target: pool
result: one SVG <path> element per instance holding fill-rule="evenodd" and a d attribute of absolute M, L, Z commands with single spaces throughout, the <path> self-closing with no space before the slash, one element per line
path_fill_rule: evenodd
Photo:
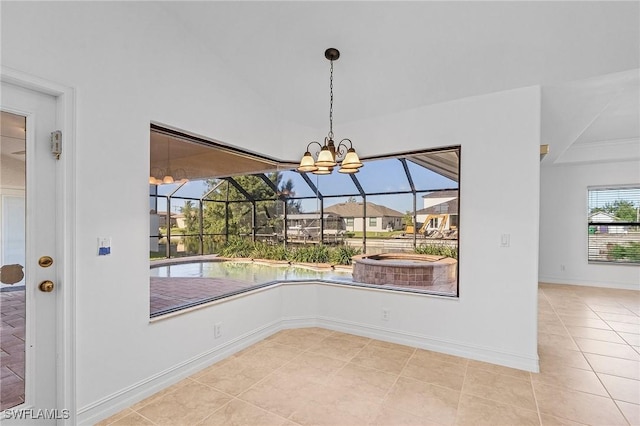
<path fill-rule="evenodd" d="M 449 284 L 439 286 L 431 285 L 427 287 L 395 285 L 375 285 L 354 279 L 351 268 L 316 268 L 297 265 L 264 263 L 249 261 L 233 261 L 216 258 L 201 260 L 190 259 L 157 261 L 150 266 L 150 317 L 153 318 L 176 312 L 231 296 L 237 295 L 281 282 L 308 282 L 319 281 L 359 287 L 392 288 L 397 291 L 404 291 L 442 295 L 452 295 L 452 288 Z"/>
<path fill-rule="evenodd" d="M 330 269 L 318 270 L 285 264 L 279 265 L 263 264 L 252 262 L 216 261 L 212 262 L 195 262 L 152 267 L 150 273 L 152 277 L 167 278 L 171 277 L 188 278 L 215 278 L 242 281 L 255 284 L 260 284 L 278 281 L 330 280 L 335 281 L 352 281 L 351 271 L 343 271 Z"/>
<path fill-rule="evenodd" d="M 172 262 L 160 261 L 150 267 L 150 317 L 154 318 L 217 300 L 281 282 L 323 281 L 347 284 L 352 284 L 352 275 L 350 270 L 316 269 L 294 266 L 286 264 L 276 265 L 252 262 L 212 260 L 196 261 L 192 260 L 187 262 L 178 260 Z"/>

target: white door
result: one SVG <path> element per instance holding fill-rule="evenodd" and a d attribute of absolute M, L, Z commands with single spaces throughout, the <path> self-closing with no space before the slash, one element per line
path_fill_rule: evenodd
<path fill-rule="evenodd" d="M 2 404 L 3 422 L 22 424 L 53 424 L 67 415 L 63 407 L 58 407 L 56 393 L 57 359 L 56 312 L 60 295 L 60 284 L 57 280 L 60 254 L 56 252 L 59 226 L 57 187 L 57 159 L 52 155 L 50 147 L 50 133 L 56 129 L 56 97 L 2 82 L 1 108 L 3 119 L 0 158 L 0 199 L 3 204 L 1 209 L 0 262 L 5 262 L 0 273 L 3 319 L 10 315 L 13 320 L 3 324 L 3 356 L 9 349 L 13 360 L 10 365 L 2 365 Z M 22 326 L 24 342 L 20 348 L 20 320 L 16 308 L 26 313 Z M 21 371 L 23 376 L 23 403 L 19 398 L 19 382 L 16 378 Z M 15 148 L 20 145 L 19 136 L 24 133 L 23 149 Z M 25 277 L 19 282 L 10 283 L 17 280 L 21 268 Z M 23 350 L 23 367 L 19 364 L 20 350 Z M 19 291 L 22 291 L 24 305 L 20 305 Z M 11 305 L 4 302 L 11 299 Z"/>

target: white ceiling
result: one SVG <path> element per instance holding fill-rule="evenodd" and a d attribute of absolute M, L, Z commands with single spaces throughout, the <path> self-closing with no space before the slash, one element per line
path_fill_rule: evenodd
<path fill-rule="evenodd" d="M 615 161 L 624 160 L 640 160 L 640 77 L 637 69 L 558 85 L 543 86 L 543 99 L 541 136 L 543 143 L 548 143 L 553 148 L 545 161 L 554 164 Z"/>
<path fill-rule="evenodd" d="M 607 110 L 583 119 L 589 122 L 562 151 L 575 142 L 581 144 L 611 139 L 638 138 L 638 92 L 637 88 L 640 48 L 640 19 L 639 2 L 287 2 L 165 2 L 160 6 L 202 43 L 208 52 L 217 57 L 287 120 L 322 130 L 328 126 L 328 87 L 329 65 L 323 54 L 326 48 L 335 47 L 341 51 L 341 58 L 335 63 L 334 78 L 335 93 L 334 113 L 336 125 L 364 118 L 380 116 L 428 104 L 532 85 L 548 86 L 560 90 L 566 84 L 576 89 L 575 81 L 586 80 L 582 91 L 597 91 L 600 76 L 632 70 L 635 86 L 626 79 L 617 99 L 609 99 Z M 560 122 L 567 111 L 557 110 L 556 118 L 545 123 Z M 555 137 L 564 132 L 551 128 L 541 133 Z"/>
<path fill-rule="evenodd" d="M 341 50 L 341 58 L 335 63 L 334 82 L 335 89 L 334 120 L 337 128 L 343 123 L 380 116 L 425 105 L 498 91 L 534 85 L 543 86 L 541 143 L 551 144 L 551 151 L 542 164 L 640 159 L 639 71 L 640 67 L 640 1 L 566 2 L 456 2 L 414 1 L 410 2 L 266 1 L 262 2 L 174 1 L 148 3 L 149 12 L 168 14 L 191 40 L 201 43 L 203 49 L 219 59 L 287 120 L 317 129 L 328 128 L 328 89 L 329 63 L 324 57 L 324 50 L 331 46 Z M 2 154 L 20 151 L 7 148 L 3 137 Z M 617 149 L 603 156 L 602 150 L 612 146 Z"/>

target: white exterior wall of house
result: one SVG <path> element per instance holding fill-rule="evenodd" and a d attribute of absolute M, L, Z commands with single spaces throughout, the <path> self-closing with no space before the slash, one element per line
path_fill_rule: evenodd
<path fill-rule="evenodd" d="M 75 317 L 75 400 L 70 403 L 79 424 L 91 424 L 130 405 L 216 359 L 223 357 L 284 327 L 316 325 L 460 355 L 533 371 L 537 371 L 537 319 L 540 91 L 536 86 L 417 108 L 380 118 L 341 125 L 341 131 L 355 140 L 366 140 L 361 156 L 388 154 L 390 140 L 394 140 L 394 153 L 450 145 L 463 145 L 461 206 L 464 236 L 461 240 L 460 298 L 443 298 L 319 284 L 278 286 L 163 320 L 149 321 L 148 200 L 149 124 L 152 120 L 254 151 L 287 158 L 291 140 L 306 140 L 322 132 L 285 122 L 225 67 L 224 60 L 217 58 L 151 2 L 41 2 L 3 2 L 2 7 L 2 65 L 75 88 L 77 109 L 75 121 L 77 139 L 75 176 L 76 238 L 66 240 L 76 254 Z M 107 259 L 95 256 L 95 236 L 110 235 L 116 248 Z M 118 165 L 118 172 L 106 180 L 95 180 L 95 172 L 107 164 Z M 507 198 L 520 209 L 517 215 L 493 208 Z M 214 340 L 212 323 L 223 322 L 224 336 Z M 390 308 L 392 320 L 381 323 L 379 306 Z M 511 247 L 500 249 L 500 234 L 511 234 Z M 117 200 L 122 209 L 104 200 Z"/>
<path fill-rule="evenodd" d="M 451 200 L 455 199 L 455 197 L 441 197 L 437 198 L 433 197 L 428 197 L 430 198 L 423 198 L 423 208 L 427 208 L 440 204 L 445 203 Z"/>
<path fill-rule="evenodd" d="M 622 234 L 627 232 L 626 226 L 606 225 L 600 225 L 596 227 L 598 233 Z M 591 222 L 612 223 L 616 221 L 615 217 L 606 213 L 601 212 L 590 215 L 588 219 Z"/>
<path fill-rule="evenodd" d="M 355 231 L 360 232 L 364 231 L 364 224 L 366 223 L 367 232 L 385 232 L 389 230 L 387 226 L 389 224 L 391 224 L 391 230 L 396 230 L 401 229 L 402 218 L 391 217 L 383 216 L 375 217 L 376 222 L 376 226 L 370 226 L 370 219 L 368 216 L 366 219 L 360 218 L 353 218 L 353 227 L 346 226 L 347 230 Z"/>

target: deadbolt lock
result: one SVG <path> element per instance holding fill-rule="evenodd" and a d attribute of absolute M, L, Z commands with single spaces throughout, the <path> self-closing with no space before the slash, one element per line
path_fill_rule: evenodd
<path fill-rule="evenodd" d="M 40 267 L 46 268 L 50 267 L 53 263 L 53 258 L 49 256 L 43 256 L 41 257 L 40 257 L 38 262 Z"/>
<path fill-rule="evenodd" d="M 49 280 L 45 280 L 39 284 L 39 287 L 40 291 L 45 292 L 52 292 L 54 288 L 54 284 L 53 282 Z"/>

